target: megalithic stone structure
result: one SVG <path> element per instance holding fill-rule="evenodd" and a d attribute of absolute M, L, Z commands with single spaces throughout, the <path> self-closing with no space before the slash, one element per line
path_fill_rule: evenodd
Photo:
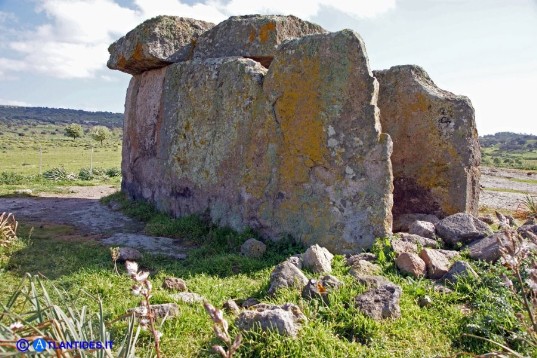
<path fill-rule="evenodd" d="M 126 96 L 122 169 L 123 175 L 122 188 L 131 198 L 151 202 L 160 210 L 179 216 L 197 214 L 205 216 L 215 223 L 241 230 L 250 227 L 273 239 L 290 235 L 308 244 L 318 243 L 333 252 L 348 253 L 370 248 L 375 238 L 391 234 L 394 183 L 391 158 L 400 158 L 391 150 L 409 152 L 399 139 L 405 125 L 418 127 L 416 135 L 421 141 L 431 127 L 415 125 L 436 120 L 434 113 L 442 107 L 454 124 L 452 131 L 437 127 L 445 150 L 442 165 L 431 166 L 431 175 L 462 182 L 478 181 L 478 152 L 473 111 L 460 100 L 454 100 L 435 87 L 432 95 L 401 73 L 393 76 L 404 82 L 400 87 L 388 80 L 390 73 L 379 72 L 380 87 L 370 68 L 364 44 L 359 35 L 350 30 L 329 33 L 320 27 L 292 16 L 269 16 L 252 15 L 231 18 L 201 33 L 185 31 L 176 39 L 172 36 L 158 37 L 162 27 L 159 21 L 174 22 L 168 17 L 152 19 L 130 32 L 127 37 L 138 39 L 151 38 L 128 69 L 115 63 L 114 59 L 129 51 L 118 45 L 110 47 L 110 67 L 134 74 Z M 395 198 L 402 198 L 400 211 L 433 212 L 440 215 L 449 214 L 453 208 L 472 211 L 477 207 L 477 192 L 466 190 L 467 196 L 460 195 L 450 205 L 449 196 L 434 186 L 424 186 L 425 177 L 411 172 L 405 176 L 414 186 L 399 186 L 397 175 L 395 182 Z M 153 46 L 175 49 L 177 53 L 164 53 L 162 62 L 148 61 L 143 56 L 154 58 Z M 397 107 L 403 111 L 415 99 L 422 107 L 411 107 L 410 118 L 401 121 Z M 392 88 L 413 88 L 413 92 L 390 99 Z M 415 168 L 424 168 L 428 162 L 422 157 L 402 156 L 416 161 Z M 400 174 L 401 161 L 393 161 L 394 170 Z M 448 193 L 463 186 L 442 186 Z M 424 205 L 404 206 L 407 200 L 412 203 L 421 201 Z M 195 20 L 179 18 L 181 22 L 193 24 Z M 391 130 L 398 140 L 394 145 L 390 136 Z M 455 162 L 460 169 L 446 170 Z M 420 190 L 428 190 L 423 202 Z M 190 55 L 183 57 L 186 45 Z M 124 44 L 128 40 L 120 39 L 116 44 Z M 428 101 L 424 108 L 422 96 Z M 416 194 L 404 192 L 417 189 Z"/>

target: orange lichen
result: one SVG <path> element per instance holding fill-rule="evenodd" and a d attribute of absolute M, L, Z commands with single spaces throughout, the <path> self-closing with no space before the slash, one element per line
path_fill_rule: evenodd
<path fill-rule="evenodd" d="M 275 30 L 276 28 L 276 24 L 273 22 L 269 22 L 269 23 L 262 25 L 259 30 L 259 39 L 261 43 L 262 43 L 266 42 L 269 38 L 270 34 L 270 32 Z"/>
<path fill-rule="evenodd" d="M 251 30 L 250 35 L 249 33 L 249 37 L 248 39 L 250 43 L 254 41 L 256 36 L 256 32 L 255 30 Z"/>
<path fill-rule="evenodd" d="M 122 54 L 118 61 L 118 66 L 119 68 L 123 68 L 125 67 L 127 63 L 126 59 Z"/>
<path fill-rule="evenodd" d="M 140 61 L 143 60 L 143 46 L 141 43 L 137 43 L 134 51 L 132 55 L 132 59 L 136 61 Z"/>

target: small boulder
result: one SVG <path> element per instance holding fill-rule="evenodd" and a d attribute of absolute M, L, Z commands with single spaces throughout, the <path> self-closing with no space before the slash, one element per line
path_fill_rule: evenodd
<path fill-rule="evenodd" d="M 437 249 L 437 251 L 444 255 L 448 260 L 452 260 L 459 256 L 460 256 L 460 252 L 458 251 L 453 250 Z"/>
<path fill-rule="evenodd" d="M 425 262 L 427 269 L 427 277 L 431 279 L 438 279 L 445 275 L 449 271 L 450 263 L 448 259 L 440 252 L 438 250 L 425 248 L 420 252 L 419 257 Z"/>
<path fill-rule="evenodd" d="M 456 261 L 445 275 L 441 279 L 442 282 L 453 284 L 457 282 L 460 277 L 470 276 L 478 278 L 478 276 L 469 263 L 462 261 Z"/>
<path fill-rule="evenodd" d="M 362 253 L 358 254 L 352 255 L 346 258 L 346 264 L 349 266 L 353 266 L 354 263 L 363 260 L 371 262 L 375 262 L 377 260 L 377 256 L 375 254 L 371 253 Z"/>
<path fill-rule="evenodd" d="M 434 240 L 436 238 L 435 231 L 435 226 L 433 223 L 425 221 L 415 220 L 409 227 L 409 234 L 413 234 L 417 235 Z"/>
<path fill-rule="evenodd" d="M 422 221 L 426 221 L 435 224 L 439 222 L 439 218 L 434 215 L 428 214 L 414 213 L 409 214 L 403 214 L 398 216 L 394 218 L 393 225 L 393 232 L 408 232 L 411 224 L 417 220 Z"/>
<path fill-rule="evenodd" d="M 173 277 L 166 277 L 163 282 L 163 283 L 162 287 L 166 289 L 176 291 L 183 292 L 188 291 L 187 286 L 185 281 L 179 278 Z"/>
<path fill-rule="evenodd" d="M 373 275 L 377 274 L 381 271 L 381 267 L 379 265 L 363 260 L 358 260 L 358 261 L 354 263 L 349 272 L 351 276 L 355 277 L 359 276 L 368 275 Z"/>
<path fill-rule="evenodd" d="M 182 292 L 172 295 L 172 297 L 175 301 L 179 301 L 188 304 L 194 304 L 202 302 L 205 300 L 204 297 L 196 293 L 186 292 Z"/>
<path fill-rule="evenodd" d="M 298 269 L 302 269 L 303 266 L 302 255 L 295 255 L 290 257 L 285 261 L 287 261 L 291 263 L 297 267 Z"/>
<path fill-rule="evenodd" d="M 400 254 L 395 261 L 396 265 L 401 272 L 408 274 L 414 277 L 423 277 L 426 275 L 427 271 L 425 262 L 418 255 L 414 253 L 409 253 L 405 252 Z"/>
<path fill-rule="evenodd" d="M 14 190 L 14 194 L 19 195 L 24 195 L 28 196 L 32 195 L 33 191 L 30 189 L 16 189 L 18 190 Z"/>
<path fill-rule="evenodd" d="M 488 225 L 484 222 L 467 213 L 458 213 L 453 215 L 452 215 L 445 218 L 436 224 L 436 232 L 444 241 L 446 243 L 450 245 L 455 245 L 460 242 L 463 243 L 468 243 L 492 235 L 492 231 Z"/>
<path fill-rule="evenodd" d="M 175 303 L 166 303 L 162 304 L 158 304 L 150 305 L 150 309 L 155 316 L 161 318 L 168 317 L 168 318 L 177 316 L 179 313 L 179 306 Z M 136 316 L 140 315 L 137 307 L 129 310 L 126 312 L 130 313 L 134 312 Z"/>
<path fill-rule="evenodd" d="M 396 255 L 397 256 L 403 253 L 408 252 L 417 252 L 418 248 L 417 244 L 412 242 L 405 241 L 401 239 L 397 238 L 393 238 L 390 242 L 392 249 Z"/>
<path fill-rule="evenodd" d="M 322 277 L 321 277 L 320 281 L 324 287 L 329 288 L 333 290 L 339 289 L 343 284 L 344 283 L 337 278 L 337 277 L 330 275 L 326 275 Z"/>
<path fill-rule="evenodd" d="M 266 245 L 262 242 L 256 239 L 252 238 L 250 238 L 243 243 L 240 250 L 241 254 L 247 257 L 254 258 L 258 258 L 262 257 L 266 250 Z"/>
<path fill-rule="evenodd" d="M 310 246 L 302 256 L 303 264 L 304 268 L 316 273 L 328 273 L 332 270 L 331 266 L 331 262 L 334 256 L 325 248 L 316 244 L 311 246 Z"/>
<path fill-rule="evenodd" d="M 223 308 L 225 311 L 234 315 L 238 315 L 240 313 L 240 309 L 236 302 L 232 299 L 229 299 L 223 303 Z"/>
<path fill-rule="evenodd" d="M 271 330 L 285 336 L 296 337 L 302 323 L 306 321 L 306 318 L 301 311 L 299 307 L 290 303 L 281 306 L 261 304 L 250 307 L 253 309 L 241 312 L 236 321 L 238 328 L 244 331 L 248 331 L 258 329 L 262 331 L 267 331 Z"/>
<path fill-rule="evenodd" d="M 117 260 L 118 262 L 131 261 L 136 261 L 141 260 L 142 256 L 141 252 L 133 248 L 127 247 L 120 247 L 119 250 L 119 255 Z"/>
<path fill-rule="evenodd" d="M 399 303 L 402 292 L 401 288 L 399 286 L 392 284 L 388 284 L 370 290 L 360 295 L 355 298 L 357 308 L 367 316 L 373 319 L 378 320 L 389 318 L 397 318 L 401 316 Z"/>
<path fill-rule="evenodd" d="M 467 247 L 469 251 L 469 255 L 472 259 L 477 260 L 481 260 L 489 262 L 496 262 L 501 256 L 500 245 L 499 240 L 503 238 L 506 234 L 502 230 L 490 236 L 473 242 L 469 245 Z"/>
<path fill-rule="evenodd" d="M 270 286 L 268 292 L 271 295 L 275 294 L 279 289 L 284 288 L 297 287 L 301 289 L 307 284 L 308 280 L 302 271 L 289 261 L 284 261 L 275 267 L 270 276 Z"/>
<path fill-rule="evenodd" d="M 311 278 L 302 290 L 301 295 L 304 299 L 310 299 L 321 298 L 322 302 L 328 303 L 328 291 L 324 285 L 319 281 Z"/>
<path fill-rule="evenodd" d="M 244 308 L 249 308 L 256 305 L 260 304 L 260 301 L 255 298 L 251 297 L 248 298 L 242 302 L 241 306 Z"/>
<path fill-rule="evenodd" d="M 436 248 L 439 246 L 439 242 L 434 239 L 429 238 L 414 234 L 406 233 L 400 233 L 397 235 L 401 238 L 400 239 L 406 242 L 410 242 L 420 246 L 423 247 Z"/>
<path fill-rule="evenodd" d="M 384 285 L 391 284 L 391 282 L 383 276 L 377 275 L 363 275 L 361 276 L 353 276 L 358 284 L 365 286 L 369 288 L 376 288 Z"/>
<path fill-rule="evenodd" d="M 479 219 L 480 220 L 490 225 L 493 225 L 495 222 L 494 218 L 491 214 L 488 214 L 478 217 Z"/>
<path fill-rule="evenodd" d="M 419 297 L 417 302 L 419 307 L 424 308 L 424 307 L 428 307 L 432 305 L 432 298 L 427 295 Z"/>
<path fill-rule="evenodd" d="M 521 226 L 520 226 L 517 231 L 522 237 L 528 239 L 532 239 L 532 235 L 537 235 L 537 224 L 526 224 Z"/>

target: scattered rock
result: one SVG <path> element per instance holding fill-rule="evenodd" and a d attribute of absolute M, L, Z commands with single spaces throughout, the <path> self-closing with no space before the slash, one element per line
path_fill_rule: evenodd
<path fill-rule="evenodd" d="M 107 64 L 108 68 L 122 71 L 134 75 L 153 69 L 163 67 L 173 62 L 189 60 L 192 55 L 193 44 L 202 33 L 214 26 L 214 24 L 198 20 L 172 16 L 158 16 L 142 23 L 111 45 L 108 49 L 110 56 Z"/>
<path fill-rule="evenodd" d="M 421 259 L 419 255 L 412 253 L 404 252 L 397 257 L 395 261 L 396 265 L 401 272 L 411 275 L 415 277 L 423 277 L 427 274 L 427 270 L 425 262 Z"/>
<path fill-rule="evenodd" d="M 419 246 L 415 243 L 396 238 L 395 238 L 390 241 L 390 242 L 392 249 L 397 257 L 400 254 L 408 252 L 409 253 L 413 253 L 417 252 Z"/>
<path fill-rule="evenodd" d="M 353 276 L 356 280 L 358 284 L 365 286 L 369 288 L 376 288 L 385 285 L 391 284 L 392 283 L 383 276 L 375 275 L 363 275 L 361 276 Z"/>
<path fill-rule="evenodd" d="M 177 316 L 179 313 L 179 308 L 177 304 L 175 303 L 166 303 L 164 304 L 158 304 L 150 305 L 151 310 L 155 316 L 161 318 L 168 317 L 168 318 Z M 128 309 L 130 310 L 126 311 L 130 313 L 135 312 L 136 315 L 136 309 Z"/>
<path fill-rule="evenodd" d="M 478 217 L 479 219 L 480 220 L 490 225 L 492 225 L 496 222 L 491 214 L 488 214 L 483 216 Z"/>
<path fill-rule="evenodd" d="M 451 289 L 441 284 L 437 283 L 433 286 L 433 290 L 436 292 L 443 294 L 449 294 L 453 292 Z"/>
<path fill-rule="evenodd" d="M 258 258 L 262 257 L 266 250 L 266 245 L 262 242 L 253 238 L 250 238 L 243 243 L 241 247 L 241 254 L 247 257 L 254 258 Z"/>
<path fill-rule="evenodd" d="M 472 259 L 477 260 L 481 260 L 489 262 L 496 262 L 501 256 L 500 245 L 498 240 L 504 237 L 505 233 L 502 231 L 496 233 L 491 236 L 473 242 L 469 245 L 467 247 L 469 251 L 469 255 Z"/>
<path fill-rule="evenodd" d="M 30 189 L 16 189 L 18 190 L 14 190 L 14 194 L 19 195 L 32 195 L 33 191 Z"/>
<path fill-rule="evenodd" d="M 518 232 L 523 238 L 530 239 L 532 238 L 531 234 L 536 235 L 537 235 L 537 224 L 524 224 L 517 229 Z"/>
<path fill-rule="evenodd" d="M 504 215 L 498 211 L 495 211 L 495 216 L 497 217 L 498 221 L 500 227 L 506 229 L 510 227 L 508 218 Z"/>
<path fill-rule="evenodd" d="M 140 234 L 126 233 L 117 233 L 102 241 L 105 245 L 114 246 L 125 246 L 153 254 L 167 256 L 176 259 L 186 259 L 187 255 L 183 251 L 187 250 L 179 245 L 178 246 L 178 241 L 174 239 L 162 237 L 153 237 Z"/>
<path fill-rule="evenodd" d="M 112 200 L 108 202 L 107 206 L 113 211 L 120 211 L 122 207 L 120 203 L 114 200 Z"/>
<path fill-rule="evenodd" d="M 303 265 L 302 255 L 295 255 L 290 257 L 285 261 L 287 261 L 291 263 L 297 267 L 298 269 L 302 269 Z"/>
<path fill-rule="evenodd" d="M 184 302 L 182 303 L 193 304 L 202 302 L 205 300 L 204 297 L 196 293 L 188 292 L 179 292 L 181 293 L 174 294 L 171 296 L 174 300 Z"/>
<path fill-rule="evenodd" d="M 529 225 L 533 225 L 537 224 L 537 218 L 535 217 L 531 217 L 527 219 L 523 224 L 523 226 Z"/>
<path fill-rule="evenodd" d="M 363 260 L 371 262 L 373 262 L 377 260 L 377 256 L 375 254 L 371 253 L 362 253 L 358 254 L 352 255 L 346 258 L 346 264 L 349 266 L 353 266 L 354 263 Z"/>
<path fill-rule="evenodd" d="M 467 243 L 492 235 L 492 231 L 486 223 L 481 221 L 470 214 L 466 213 L 459 213 L 452 215 L 445 218 L 436 224 L 436 232 L 444 241 L 446 244 L 455 245 L 460 242 Z"/>
<path fill-rule="evenodd" d="M 137 261 L 141 259 L 142 258 L 142 254 L 137 250 L 133 248 L 127 247 L 120 247 L 119 250 L 119 255 L 117 260 L 118 262 L 131 261 Z"/>
<path fill-rule="evenodd" d="M 418 298 L 418 306 L 422 308 L 431 306 L 432 304 L 432 298 L 427 295 L 426 295 Z"/>
<path fill-rule="evenodd" d="M 244 308 L 249 308 L 256 305 L 260 304 L 259 300 L 255 299 L 257 298 L 250 297 L 243 301 L 241 305 Z"/>
<path fill-rule="evenodd" d="M 323 302 L 328 303 L 328 291 L 325 286 L 321 282 L 314 279 L 310 279 L 303 289 L 301 294 L 304 299 L 310 299 L 321 298 Z"/>
<path fill-rule="evenodd" d="M 183 292 L 188 291 L 187 286 L 185 281 L 179 278 L 173 277 L 166 277 L 163 282 L 163 283 L 162 287 L 166 289 L 176 291 Z"/>
<path fill-rule="evenodd" d="M 332 270 L 331 266 L 331 262 L 334 256 L 325 248 L 316 244 L 311 246 L 310 246 L 302 256 L 303 266 L 304 268 L 316 273 L 328 273 Z"/>
<path fill-rule="evenodd" d="M 409 227 L 409 234 L 413 234 L 417 235 L 434 240 L 436 238 L 435 231 L 435 226 L 434 224 L 430 222 L 417 220 L 412 223 Z"/>
<path fill-rule="evenodd" d="M 508 223 L 510 227 L 516 227 L 516 222 L 515 218 L 511 215 L 506 215 L 507 220 L 508 218 Z"/>
<path fill-rule="evenodd" d="M 445 283 L 455 284 L 461 276 L 462 277 L 469 276 L 478 277 L 477 273 L 473 269 L 469 263 L 462 261 L 456 261 L 451 267 L 447 273 L 441 278 L 441 282 L 447 282 Z"/>
<path fill-rule="evenodd" d="M 410 214 L 404 214 L 394 217 L 393 226 L 393 232 L 408 232 L 411 224 L 417 220 L 422 221 L 426 221 L 435 224 L 441 220 L 434 215 L 430 214 L 416 213 L 412 213 Z"/>
<path fill-rule="evenodd" d="M 268 291 L 269 295 L 275 294 L 279 289 L 283 288 L 287 288 L 296 287 L 301 289 L 307 284 L 308 280 L 302 271 L 290 262 L 288 261 L 284 261 L 275 267 L 271 274 L 270 279 L 270 287 Z"/>
<path fill-rule="evenodd" d="M 337 277 L 330 275 L 326 275 L 322 277 L 321 277 L 320 281 L 324 287 L 329 288 L 333 290 L 338 289 L 343 285 L 343 282 L 338 279 Z"/>
<path fill-rule="evenodd" d="M 229 313 L 234 314 L 232 315 L 237 315 L 240 313 L 240 309 L 236 302 L 234 300 L 230 299 L 229 299 L 223 303 L 223 309 Z"/>
<path fill-rule="evenodd" d="M 358 261 L 354 263 L 349 272 L 349 274 L 353 276 L 354 277 L 368 275 L 374 275 L 380 272 L 382 268 L 378 265 L 364 260 L 358 260 Z"/>
<path fill-rule="evenodd" d="M 452 260 L 457 257 L 460 256 L 460 252 L 453 250 L 437 249 L 437 251 L 444 255 L 448 260 Z"/>
<path fill-rule="evenodd" d="M 260 304 L 252 307 L 252 310 L 248 310 L 241 312 L 236 321 L 238 328 L 244 331 L 248 331 L 256 329 L 263 331 L 273 330 L 284 336 L 296 337 L 302 323 L 306 321 L 306 318 L 301 311 L 299 307 L 290 303 L 281 306 Z"/>
<path fill-rule="evenodd" d="M 450 263 L 448 259 L 440 252 L 434 249 L 430 249 L 426 248 L 421 251 L 419 255 L 421 259 L 425 262 L 427 269 L 427 277 L 431 279 L 438 279 L 445 275 L 449 271 Z"/>
<path fill-rule="evenodd" d="M 404 241 L 413 243 L 422 247 L 434 248 L 438 248 L 439 244 L 439 242 L 433 239 L 414 234 L 404 233 L 400 233 L 397 235 L 401 238 L 400 239 Z"/>
<path fill-rule="evenodd" d="M 379 320 L 389 318 L 397 318 L 401 316 L 399 303 L 402 291 L 400 287 L 392 284 L 388 284 L 370 290 L 360 295 L 355 298 L 356 304 L 359 310 L 372 319 Z"/>

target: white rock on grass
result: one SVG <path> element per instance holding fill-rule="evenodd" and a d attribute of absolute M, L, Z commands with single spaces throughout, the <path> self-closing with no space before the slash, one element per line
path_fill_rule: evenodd
<path fill-rule="evenodd" d="M 415 253 L 401 253 L 395 260 L 396 265 L 401 272 L 408 274 L 414 277 L 423 277 L 426 275 L 427 271 L 425 262 Z"/>
<path fill-rule="evenodd" d="M 285 336 L 296 337 L 300 328 L 302 323 L 306 321 L 306 317 L 302 313 L 299 307 L 290 303 L 279 306 L 264 304 L 259 304 L 251 307 L 252 309 L 241 312 L 236 321 L 237 326 L 244 331 L 256 330 L 267 331 L 274 331 L 281 335 Z"/>
<path fill-rule="evenodd" d="M 310 246 L 302 256 L 303 264 L 304 268 L 316 273 L 330 273 L 332 270 L 331 263 L 333 256 L 327 249 L 316 244 L 311 246 Z"/>
<path fill-rule="evenodd" d="M 275 294 L 279 290 L 283 288 L 288 288 L 295 287 L 301 289 L 307 284 L 308 280 L 302 271 L 292 263 L 288 261 L 284 261 L 275 267 L 270 276 L 270 286 L 268 292 L 270 295 Z"/>
<path fill-rule="evenodd" d="M 427 278 L 434 279 L 439 279 L 443 276 L 448 272 L 450 267 L 450 263 L 446 256 L 437 250 L 425 248 L 420 252 L 419 257 L 425 262 L 427 269 Z"/>
<path fill-rule="evenodd" d="M 415 220 L 409 227 L 409 233 L 432 239 L 436 239 L 435 230 L 435 226 L 433 223 L 425 221 Z"/>
<path fill-rule="evenodd" d="M 355 298 L 356 305 L 359 310 L 367 316 L 373 319 L 378 320 L 389 318 L 397 318 L 401 315 L 399 303 L 402 292 L 401 288 L 399 286 L 392 284 L 386 284 L 368 291 L 360 295 Z"/>

